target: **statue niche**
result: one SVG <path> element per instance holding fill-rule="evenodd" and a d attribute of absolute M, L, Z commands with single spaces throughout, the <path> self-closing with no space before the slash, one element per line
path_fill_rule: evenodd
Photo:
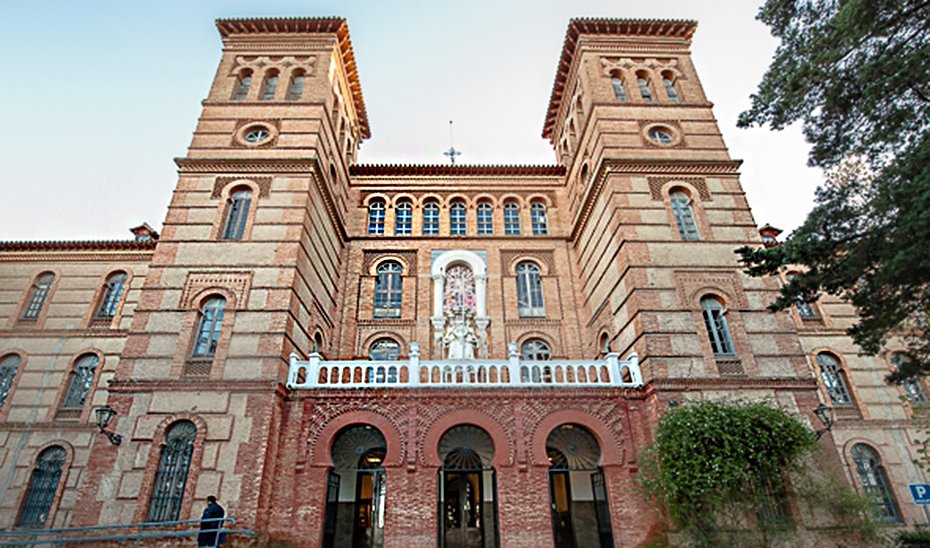
<path fill-rule="evenodd" d="M 475 288 L 475 278 L 472 271 L 468 266 L 461 264 L 456 264 L 448 267 L 445 272 L 443 306 L 444 328 L 442 336 L 443 356 L 447 359 L 475 359 L 479 340 L 476 334 L 475 317 L 475 305 L 476 301 Z"/>

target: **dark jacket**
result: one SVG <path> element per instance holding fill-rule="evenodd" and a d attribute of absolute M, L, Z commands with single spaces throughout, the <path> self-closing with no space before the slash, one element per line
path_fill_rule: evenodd
<path fill-rule="evenodd" d="M 217 543 L 216 530 L 223 527 L 225 522 L 217 521 L 201 522 L 200 527 L 202 532 L 198 534 L 198 546 L 219 546 L 226 543 L 226 533 L 221 533 Z M 218 503 L 213 502 L 204 510 L 201 519 L 210 519 L 221 518 L 225 516 L 225 511 Z"/>

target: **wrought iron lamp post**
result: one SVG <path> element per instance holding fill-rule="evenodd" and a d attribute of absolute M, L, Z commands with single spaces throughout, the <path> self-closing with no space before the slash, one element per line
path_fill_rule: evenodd
<path fill-rule="evenodd" d="M 105 430 L 114 417 L 116 416 L 117 412 L 109 406 L 107 405 L 95 410 L 96 419 L 96 423 L 101 433 L 106 435 L 111 444 L 116 445 L 120 445 L 122 441 L 122 436 L 113 432 L 109 432 Z"/>
<path fill-rule="evenodd" d="M 818 440 L 826 433 L 830 431 L 834 423 L 834 412 L 832 408 L 822 403 L 814 410 L 814 413 L 824 426 L 824 428 L 815 431 L 815 435 Z"/>

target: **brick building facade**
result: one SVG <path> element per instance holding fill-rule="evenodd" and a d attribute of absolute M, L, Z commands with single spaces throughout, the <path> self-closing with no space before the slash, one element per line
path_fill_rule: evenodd
<path fill-rule="evenodd" d="M 223 55 L 186 156 L 178 159 L 179 177 L 160 236 L 141 226 L 134 242 L 4 242 L 0 248 L 0 528 L 105 524 L 198 517 L 206 496 L 216 494 L 241 525 L 307 546 L 624 546 L 641 544 L 659 529 L 659 515 L 632 490 L 638 457 L 663 409 L 692 399 L 730 397 L 767 398 L 807 418 L 821 401 L 834 406 L 838 423 L 820 443 L 820 455 L 856 486 L 880 497 L 890 523 L 927 523 L 924 513 L 908 502 L 906 483 L 922 481 L 907 403 L 924 402 L 922 385 L 887 386 L 882 379 L 901 356 L 863 357 L 843 331 L 855 318 L 849 307 L 830 298 L 775 315 L 764 309 L 777 293 L 778 281 L 748 278 L 741 272 L 732 249 L 762 243 L 739 181 L 739 162 L 730 158 L 689 54 L 695 22 L 588 19 L 570 21 L 543 130 L 558 159 L 549 166 L 358 165 L 358 145 L 371 134 L 347 26 L 343 19 L 220 19 Z M 118 413 L 110 427 L 124 437 L 114 446 L 93 425 L 93 409 L 108 404 Z M 794 508 L 793 521 L 812 529 L 811 518 Z"/>

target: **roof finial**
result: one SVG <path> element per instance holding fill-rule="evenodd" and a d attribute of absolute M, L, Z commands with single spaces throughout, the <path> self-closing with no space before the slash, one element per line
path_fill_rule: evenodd
<path fill-rule="evenodd" d="M 443 154 L 449 157 L 451 164 L 455 164 L 455 157 L 460 155 L 463 153 L 454 148 L 453 139 L 453 121 L 451 120 L 449 121 L 450 143 L 450 149 L 444 152 Z"/>

